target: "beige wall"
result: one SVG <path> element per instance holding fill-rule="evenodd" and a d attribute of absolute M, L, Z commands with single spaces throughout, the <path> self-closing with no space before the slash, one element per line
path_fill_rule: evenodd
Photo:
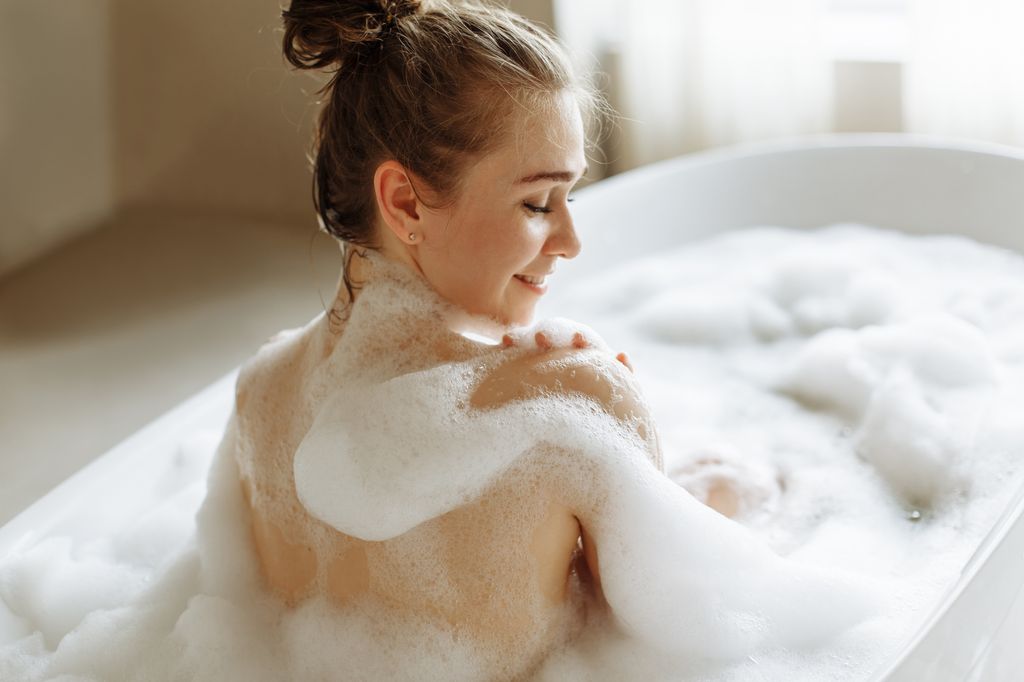
<path fill-rule="evenodd" d="M 552 29 L 556 29 L 555 22 L 555 16 L 553 0 L 507 0 L 505 4 L 512 10 L 536 22 L 542 23 Z"/>
<path fill-rule="evenodd" d="M 126 208 L 144 207 L 165 211 L 227 214 L 294 221 L 313 222 L 306 154 L 314 119 L 317 82 L 307 73 L 292 73 L 281 57 L 280 9 L 277 0 L 220 0 L 216 3 L 205 0 L 113 0 L 115 151 L 115 187 L 120 204 Z"/>
<path fill-rule="evenodd" d="M 88 230 L 109 217 L 114 205 L 109 59 L 109 2 L 105 0 L 5 0 L 0 3 L 0 276 L 72 236 Z"/>
<path fill-rule="evenodd" d="M 207 0 L 112 0 L 114 109 L 117 132 L 114 151 L 115 189 L 120 206 L 267 218 L 306 225 L 315 224 L 310 195 L 310 175 L 305 157 L 316 118 L 315 92 L 324 78 L 288 68 L 281 55 L 280 3 L 276 0 L 222 0 L 212 3 Z M 512 0 L 512 9 L 550 25 L 553 21 L 551 0 Z"/>
<path fill-rule="evenodd" d="M 835 63 L 835 132 L 903 132 L 903 65 L 895 62 L 872 62 L 840 61 Z"/>
<path fill-rule="evenodd" d="M 0 14 L 0 276 L 65 241 L 104 223 L 120 210 L 248 217 L 310 227 L 315 224 L 310 197 L 310 176 L 305 159 L 316 109 L 317 76 L 287 69 L 281 56 L 280 8 L 277 1 L 222 0 L 215 3 L 196 0 L 2 0 Z"/>

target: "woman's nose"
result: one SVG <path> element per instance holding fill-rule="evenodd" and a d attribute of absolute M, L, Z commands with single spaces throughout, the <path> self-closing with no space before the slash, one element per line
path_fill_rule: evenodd
<path fill-rule="evenodd" d="M 581 249 L 581 243 L 576 233 L 573 218 L 566 209 L 561 213 L 548 240 L 549 253 L 569 259 L 576 257 Z"/>

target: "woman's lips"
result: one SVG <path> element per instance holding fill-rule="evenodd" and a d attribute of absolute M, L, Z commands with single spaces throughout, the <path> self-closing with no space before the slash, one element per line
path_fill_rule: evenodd
<path fill-rule="evenodd" d="M 546 276 L 536 277 L 530 277 L 535 280 L 532 283 L 523 279 L 523 276 L 519 275 L 514 275 L 513 278 L 522 285 L 536 294 L 541 295 L 547 291 Z"/>

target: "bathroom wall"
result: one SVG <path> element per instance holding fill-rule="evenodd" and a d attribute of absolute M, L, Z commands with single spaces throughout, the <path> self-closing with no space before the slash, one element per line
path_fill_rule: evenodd
<path fill-rule="evenodd" d="M 71 237 L 89 230 L 109 217 L 115 204 L 112 137 L 109 10 L 110 0 L 8 0 L 0 3 L 0 276 Z"/>
<path fill-rule="evenodd" d="M 555 12 L 552 0 L 507 0 L 505 3 L 510 9 L 534 21 L 550 27 L 555 27 Z"/>
<path fill-rule="evenodd" d="M 289 70 L 281 57 L 280 7 L 277 1 L 222 0 L 216 3 L 188 0 L 10 0 L 0 3 L 0 277 L 76 236 L 108 223 L 115 214 L 134 212 L 235 217 L 314 226 L 306 155 L 314 118 L 318 77 Z"/>
<path fill-rule="evenodd" d="M 114 115 L 117 133 L 114 148 L 115 192 L 122 208 L 240 216 L 308 226 L 315 224 L 310 197 L 310 176 L 306 156 L 315 120 L 317 92 L 325 77 L 292 70 L 281 57 L 281 3 L 277 0 L 221 0 L 213 4 L 205 0 L 112 0 Z M 550 0 L 513 0 L 512 9 L 550 25 L 554 20 Z"/>
<path fill-rule="evenodd" d="M 114 152 L 115 188 L 120 207 L 182 213 L 223 214 L 293 223 L 315 224 L 310 201 L 310 178 L 305 157 L 314 118 L 315 91 L 320 83 L 308 73 L 292 73 L 281 57 L 280 5 L 277 0 L 220 0 L 214 4 L 204 0 L 112 0 L 114 115 L 117 133 Z"/>
<path fill-rule="evenodd" d="M 8 0 L 0 3 L 0 276 L 69 239 L 107 223 L 116 214 L 137 212 L 181 215 L 228 216 L 308 229 L 313 226 L 307 153 L 316 112 L 316 92 L 324 77 L 290 70 L 281 58 L 280 0 L 221 0 L 215 4 L 196 0 Z M 837 64 L 837 130 L 899 130 L 899 65 L 850 64 Z M 555 24 L 552 0 L 506 0 L 510 8 L 549 26 Z"/>
<path fill-rule="evenodd" d="M 835 82 L 835 121 L 834 128 L 836 132 L 902 132 L 904 128 L 903 115 L 903 66 L 900 62 L 837 60 L 834 64 Z"/>

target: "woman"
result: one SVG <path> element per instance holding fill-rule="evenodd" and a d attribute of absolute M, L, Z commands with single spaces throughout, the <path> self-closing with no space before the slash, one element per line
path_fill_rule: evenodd
<path fill-rule="evenodd" d="M 598 100 L 576 80 L 561 49 L 547 34 L 506 10 L 448 3 L 293 0 L 285 14 L 284 56 L 298 68 L 337 68 L 327 87 L 318 130 L 314 198 L 324 228 L 342 242 L 345 263 L 331 312 L 270 341 L 244 366 L 237 383 L 236 410 L 223 447 L 233 454 L 264 584 L 291 606 L 321 596 L 340 610 L 368 614 L 381 652 L 412 645 L 395 634 L 412 621 L 469 648 L 476 662 L 467 679 L 514 678 L 530 673 L 560 643 L 577 638 L 584 624 L 609 623 L 584 659 L 609 670 L 593 652 L 633 667 L 642 659 L 673 676 L 698 660 L 741 659 L 765 645 L 801 645 L 831 636 L 859 618 L 857 608 L 836 607 L 837 582 L 793 569 L 739 526 L 702 504 L 665 477 L 655 428 L 627 364 L 581 326 L 564 321 L 539 325 L 537 345 L 517 343 L 560 260 L 577 256 L 582 246 L 567 205 L 570 189 L 586 173 L 585 134 Z M 615 655 L 620 641 L 639 642 L 649 654 Z"/>
<path fill-rule="evenodd" d="M 580 327 L 552 350 L 558 332 L 536 335 L 539 349 L 514 348 L 561 258 L 574 258 L 582 248 L 567 205 L 570 189 L 586 172 L 585 131 L 599 100 L 576 80 L 562 50 L 546 33 L 506 10 L 442 2 L 344 2 L 293 0 L 285 16 L 284 56 L 298 68 L 337 68 L 326 90 L 317 139 L 315 201 L 324 228 L 342 242 L 345 263 L 332 309 L 299 331 L 274 338 L 242 370 L 237 387 L 237 460 L 265 584 L 291 604 L 322 594 L 340 606 L 371 603 L 436 622 L 476 641 L 512 674 L 535 661 L 580 622 L 585 602 L 600 604 L 600 550 L 587 530 L 599 498 L 569 455 L 552 467 L 550 452 L 537 449 L 502 462 L 475 483 L 476 497 L 390 533 L 355 528 L 329 500 L 363 495 L 364 490 L 340 491 L 346 482 L 315 473 L 303 484 L 302 448 L 331 425 L 320 427 L 332 389 L 355 384 L 367 387 L 353 402 L 365 402 L 376 384 L 448 363 L 476 362 L 464 399 L 479 413 L 545 394 L 585 396 L 638 434 L 652 463 L 662 467 L 656 436 L 624 354 L 615 359 Z M 381 423 L 391 411 L 417 419 L 424 410 L 392 403 L 366 419 Z M 381 504 L 382 515 L 410 502 L 398 498 Z M 470 333 L 505 341 L 491 344 L 469 340 Z M 333 480 L 318 502 L 315 486 Z M 394 301 L 411 296 L 405 309 Z M 353 410 L 339 407 L 339 420 Z"/>

